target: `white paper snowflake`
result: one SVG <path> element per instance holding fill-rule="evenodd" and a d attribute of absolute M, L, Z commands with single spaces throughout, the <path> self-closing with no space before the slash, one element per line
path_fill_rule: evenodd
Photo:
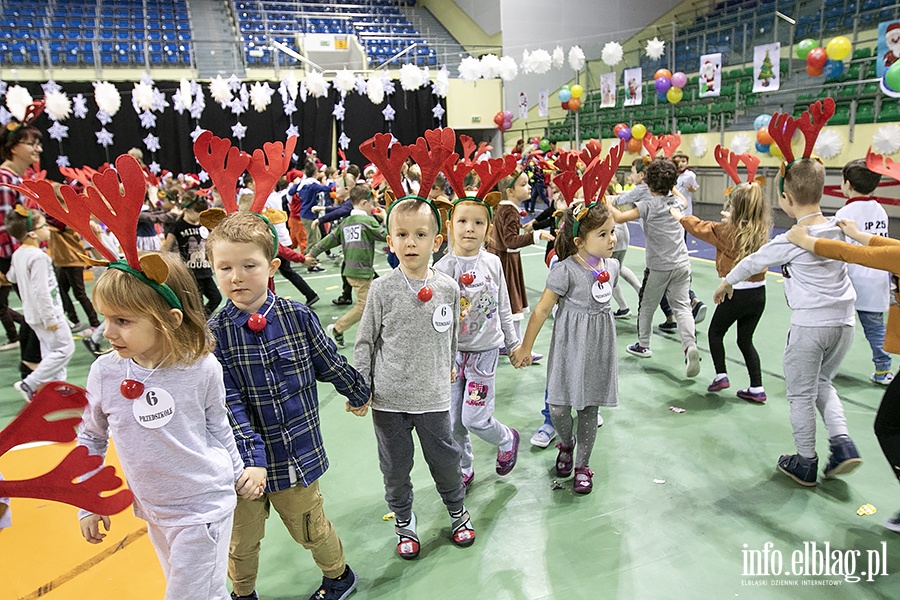
<path fill-rule="evenodd" d="M 151 133 L 146 136 L 143 141 L 147 149 L 151 152 L 157 152 L 160 148 L 159 138 Z"/>
<path fill-rule="evenodd" d="M 135 109 L 135 112 L 147 111 L 151 110 L 153 103 L 153 87 L 143 82 L 134 83 L 132 94 L 132 103 Z"/>
<path fill-rule="evenodd" d="M 395 117 L 395 111 L 392 106 L 389 104 L 383 109 L 382 113 L 386 121 L 393 121 Z"/>
<path fill-rule="evenodd" d="M 706 139 L 703 135 L 698 135 L 693 138 L 691 142 L 691 153 L 695 158 L 699 158 L 704 157 L 708 150 L 708 144 Z"/>
<path fill-rule="evenodd" d="M 610 66 L 614 66 L 621 62 L 623 55 L 623 47 L 617 42 L 609 42 L 604 45 L 601 53 L 601 57 L 604 63 Z"/>
<path fill-rule="evenodd" d="M 240 140 L 244 139 L 247 129 L 242 123 L 238 122 L 231 128 L 233 137 Z"/>
<path fill-rule="evenodd" d="M 509 56 L 504 56 L 500 59 L 499 76 L 502 80 L 508 82 L 514 80 L 518 74 L 518 65 L 515 60 L 515 59 Z"/>
<path fill-rule="evenodd" d="M 474 81 L 482 77 L 482 67 L 481 63 L 477 58 L 470 56 L 463 58 L 458 67 L 459 74 L 459 78 L 465 81 Z"/>
<path fill-rule="evenodd" d="M 565 61 L 565 54 L 562 47 L 558 44 L 553 50 L 551 59 L 553 67 L 557 69 L 561 69 Z"/>
<path fill-rule="evenodd" d="M 741 134 L 737 134 L 732 139 L 729 145 L 729 149 L 736 154 L 741 154 L 748 151 L 750 146 L 750 139 L 747 135 Z"/>
<path fill-rule="evenodd" d="M 320 72 L 314 71 L 310 71 L 304 79 L 308 92 L 316 98 L 324 97 L 326 95 L 330 85 L 329 83 Z"/>
<path fill-rule="evenodd" d="M 57 121 L 47 130 L 50 138 L 61 142 L 64 139 L 68 137 L 68 126 L 63 125 L 61 122 Z"/>
<path fill-rule="evenodd" d="M 539 74 L 543 74 L 549 72 L 551 65 L 551 55 L 545 50 L 541 49 L 537 49 L 530 54 L 528 58 L 531 66 L 530 71 Z"/>
<path fill-rule="evenodd" d="M 105 82 L 94 82 L 94 95 L 96 103 L 100 111 L 104 112 L 111 116 L 115 115 L 121 107 L 121 96 L 117 88 L 112 83 Z"/>
<path fill-rule="evenodd" d="M 832 159 L 840 153 L 843 143 L 840 136 L 836 130 L 831 128 L 826 128 L 821 131 L 814 146 L 814 151 L 821 157 L 825 159 Z"/>
<path fill-rule="evenodd" d="M 342 131 L 338 139 L 338 144 L 341 149 L 344 150 L 348 149 L 351 139 Z"/>
<path fill-rule="evenodd" d="M 414 64 L 406 64 L 400 67 L 399 77 L 401 88 L 406 91 L 414 91 L 418 89 L 422 86 L 421 75 L 420 69 Z"/>
<path fill-rule="evenodd" d="M 343 101 L 339 101 L 334 107 L 332 113 L 336 120 L 340 121 L 344 121 L 345 111 Z"/>
<path fill-rule="evenodd" d="M 449 90 L 449 72 L 446 66 L 442 66 L 437 75 L 433 84 L 433 93 L 439 97 L 446 97 Z"/>
<path fill-rule="evenodd" d="M 663 56 L 665 48 L 665 42 L 659 39 L 655 36 L 652 40 L 648 40 L 645 45 L 645 55 L 652 60 L 658 60 Z"/>
<path fill-rule="evenodd" d="M 161 171 L 161 167 L 159 163 L 155 161 L 153 161 L 148 165 L 148 169 L 155 175 L 159 175 Z"/>
<path fill-rule="evenodd" d="M 286 137 L 299 136 L 299 131 L 298 126 L 292 123 L 288 128 L 285 133 L 286 133 Z"/>
<path fill-rule="evenodd" d="M 333 87 L 339 91 L 342 96 L 354 89 L 356 85 L 356 76 L 352 71 L 345 69 L 337 71 L 337 72 L 333 79 Z"/>
<path fill-rule="evenodd" d="M 893 124 L 880 126 L 877 130 L 872 139 L 872 145 L 875 151 L 883 155 L 891 155 L 897 152 L 900 147 L 900 126 Z"/>
<path fill-rule="evenodd" d="M 570 66 L 574 71 L 579 72 L 584 69 L 586 62 L 585 55 L 582 49 L 577 45 L 570 48 L 568 55 L 568 61 Z"/>
<path fill-rule="evenodd" d="M 6 95 L 6 105 L 10 112 L 20 121 L 24 119 L 28 106 L 33 102 L 33 98 L 26 88 L 16 85 L 8 88 Z"/>
<path fill-rule="evenodd" d="M 268 82 L 261 83 L 256 81 L 251 87 L 249 92 L 250 102 L 258 113 L 264 112 L 268 107 L 271 102 L 272 97 L 275 91 L 269 86 Z"/>
<path fill-rule="evenodd" d="M 481 76 L 485 79 L 496 79 L 499 75 L 500 59 L 496 54 L 488 53 L 490 54 L 483 55 L 480 60 L 481 70 Z"/>
<path fill-rule="evenodd" d="M 433 108 L 432 111 L 434 118 L 440 120 L 444 115 L 446 111 L 440 104 L 436 104 Z"/>
<path fill-rule="evenodd" d="M 210 97 L 224 108 L 226 106 L 231 103 L 233 97 L 233 93 L 227 81 L 222 78 L 221 75 L 217 75 L 216 78 L 212 79 L 209 84 Z"/>
<path fill-rule="evenodd" d="M 84 119 L 87 116 L 88 110 L 86 102 L 87 101 L 83 94 L 78 94 L 73 97 L 73 113 L 76 118 Z"/>
<path fill-rule="evenodd" d="M 148 129 L 152 128 L 156 126 L 157 117 L 152 111 L 146 110 L 139 115 L 140 121 L 143 128 Z"/>
<path fill-rule="evenodd" d="M 153 88 L 152 92 L 152 96 L 151 109 L 158 112 L 161 112 L 170 105 L 166 99 L 165 94 L 157 88 Z"/>
<path fill-rule="evenodd" d="M 71 115 L 72 103 L 65 93 L 57 90 L 45 94 L 45 109 L 51 120 L 58 121 L 66 120 Z"/>
<path fill-rule="evenodd" d="M 97 143 L 105 147 L 111 146 L 113 143 L 113 134 L 104 127 L 100 131 L 95 133 L 97 139 Z"/>
<path fill-rule="evenodd" d="M 63 155 L 59 155 L 56 159 L 56 163 L 57 167 L 66 167 L 70 166 L 69 156 Z"/>
<path fill-rule="evenodd" d="M 377 105 L 382 103 L 385 97 L 385 93 L 382 76 L 378 73 L 374 73 L 369 76 L 366 93 L 369 99 L 372 103 Z"/>

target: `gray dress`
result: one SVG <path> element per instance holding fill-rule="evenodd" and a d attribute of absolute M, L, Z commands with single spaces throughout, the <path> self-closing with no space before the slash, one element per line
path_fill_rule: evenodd
<path fill-rule="evenodd" d="M 612 287 L 617 283 L 620 266 L 616 259 L 606 259 L 606 268 L 610 275 L 609 281 L 602 285 L 597 282 L 595 275 L 572 256 L 558 263 L 549 272 L 546 287 L 560 297 L 551 340 L 548 365 L 548 403 L 571 406 L 577 410 L 590 406 L 617 406 L 617 381 L 616 331 L 610 305 Z"/>

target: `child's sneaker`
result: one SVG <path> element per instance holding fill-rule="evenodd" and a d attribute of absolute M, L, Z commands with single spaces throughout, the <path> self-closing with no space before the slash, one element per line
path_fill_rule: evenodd
<path fill-rule="evenodd" d="M 357 579 L 355 573 L 347 565 L 343 574 L 339 579 L 332 579 L 324 576 L 320 588 L 310 598 L 310 600 L 343 600 L 349 596 L 357 586 Z"/>
<path fill-rule="evenodd" d="M 884 526 L 890 530 L 895 532 L 900 533 L 900 511 L 893 517 L 889 518 L 884 522 Z"/>
<path fill-rule="evenodd" d="M 17 340 L 6 343 L 1 346 L 0 347 L 0 351 L 15 349 L 19 348 L 20 344 L 21 343 Z"/>
<path fill-rule="evenodd" d="M 598 409 L 597 420 L 597 427 L 600 428 L 604 424 L 604 420 L 602 415 Z"/>
<path fill-rule="evenodd" d="M 710 392 L 717 392 L 730 387 L 730 383 L 727 377 L 723 377 L 714 379 L 712 383 L 708 386 L 707 391 Z"/>
<path fill-rule="evenodd" d="M 631 314 L 630 308 L 626 307 L 621 309 L 617 310 L 612 314 L 615 319 L 623 319 L 628 318 Z"/>
<path fill-rule="evenodd" d="M 631 354 L 643 358 L 648 358 L 652 356 L 652 352 L 649 347 L 642 347 L 639 342 L 632 345 L 626 347 L 626 351 Z"/>
<path fill-rule="evenodd" d="M 326 328 L 327 333 L 332 336 L 338 348 L 345 348 L 345 342 L 343 332 L 337 331 L 334 324 L 329 324 Z"/>
<path fill-rule="evenodd" d="M 473 482 L 474 478 L 474 471 L 470 473 L 467 473 L 469 474 L 463 473 L 463 475 L 462 482 L 465 488 L 468 488 L 471 483 Z"/>
<path fill-rule="evenodd" d="M 476 535 L 470 519 L 469 513 L 464 509 L 462 515 L 457 518 L 452 520 L 451 527 L 451 539 L 458 547 L 468 547 L 474 543 Z"/>
<path fill-rule="evenodd" d="M 748 389 L 744 389 L 736 391 L 736 396 L 744 400 L 760 404 L 766 403 L 767 397 L 764 391 L 757 393 L 752 392 Z"/>
<path fill-rule="evenodd" d="M 520 435 L 518 431 L 511 428 L 513 439 L 513 445 L 511 450 L 502 452 L 498 450 L 496 462 L 496 473 L 502 477 L 510 473 L 516 465 L 520 439 Z"/>
<path fill-rule="evenodd" d="M 799 484 L 804 486 L 811 487 L 816 485 L 818 458 L 810 459 L 803 457 L 797 454 L 791 455 L 783 455 L 779 458 L 777 468 L 783 473 Z"/>
<path fill-rule="evenodd" d="M 559 449 L 555 467 L 557 477 L 566 478 L 571 475 L 573 467 L 573 458 L 574 444 L 571 446 L 565 446 L 561 443 L 558 443 L 556 447 Z"/>
<path fill-rule="evenodd" d="M 707 306 L 702 302 L 698 300 L 692 308 L 692 313 L 695 323 L 698 324 L 704 321 L 706 317 L 707 311 Z"/>
<path fill-rule="evenodd" d="M 686 377 L 691 378 L 696 377 L 700 371 L 700 365 L 701 359 L 699 351 L 694 345 L 685 350 L 685 373 Z"/>
<path fill-rule="evenodd" d="M 573 492 L 580 494 L 589 494 L 592 490 L 592 476 L 595 474 L 587 467 L 577 467 L 575 470 L 575 475 L 573 481 Z"/>
<path fill-rule="evenodd" d="M 665 321 L 657 326 L 659 330 L 663 332 L 672 334 L 677 333 L 677 322 L 673 321 Z"/>
<path fill-rule="evenodd" d="M 825 477 L 829 478 L 838 475 L 848 474 L 857 468 L 862 462 L 858 451 L 852 439 L 847 435 L 840 435 L 830 439 L 830 447 L 831 453 L 828 462 L 825 467 L 824 472 Z"/>
<path fill-rule="evenodd" d="M 874 383 L 881 385 L 887 386 L 892 382 L 894 378 L 893 374 L 889 370 L 883 371 L 878 370 L 870 376 L 870 380 Z"/>
<path fill-rule="evenodd" d="M 34 392 L 24 381 L 18 381 L 13 384 L 14 389 L 20 393 L 27 402 L 31 402 Z"/>
<path fill-rule="evenodd" d="M 532 352 L 531 359 L 532 357 L 532 363 L 535 363 L 543 359 L 543 355 L 538 353 Z"/>
<path fill-rule="evenodd" d="M 540 427 L 538 429 L 532 437 L 530 443 L 534 446 L 541 448 L 546 448 L 556 436 L 555 428 L 551 425 L 545 423 Z"/>
<path fill-rule="evenodd" d="M 407 560 L 415 559 L 419 555 L 420 549 L 420 543 L 416 531 L 416 518 L 414 513 L 411 513 L 410 519 L 407 523 L 403 524 L 398 520 L 395 526 L 395 533 L 398 537 L 397 550 L 400 557 Z"/>
<path fill-rule="evenodd" d="M 258 596 L 256 591 L 254 591 L 248 595 L 239 596 L 234 592 L 231 593 L 231 600 L 258 600 Z"/>

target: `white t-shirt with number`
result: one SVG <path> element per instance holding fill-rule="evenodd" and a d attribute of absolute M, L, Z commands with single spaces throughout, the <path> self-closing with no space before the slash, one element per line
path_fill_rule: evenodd
<path fill-rule="evenodd" d="M 869 268 L 858 265 L 848 264 L 848 273 L 857 295 L 855 307 L 858 311 L 873 312 L 883 312 L 888 310 L 889 306 L 890 284 L 890 274 L 884 271 Z M 836 212 L 836 217 L 855 220 L 861 232 L 882 236 L 888 236 L 888 217 L 885 210 L 880 203 L 874 200 L 859 200 L 848 203 Z M 848 238 L 849 243 L 858 243 Z"/>

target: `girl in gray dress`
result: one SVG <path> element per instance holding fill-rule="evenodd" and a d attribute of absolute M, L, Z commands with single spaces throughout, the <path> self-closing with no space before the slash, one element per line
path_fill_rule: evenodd
<path fill-rule="evenodd" d="M 582 494 L 591 493 L 593 473 L 588 466 L 596 435 L 597 410 L 599 406 L 615 406 L 617 402 L 616 332 L 610 302 L 619 274 L 619 262 L 611 258 L 616 242 L 613 220 L 606 203 L 602 201 L 571 207 L 566 212 L 557 236 L 556 251 L 560 261 L 550 272 L 544 292 L 529 321 L 522 345 L 510 355 L 513 364 L 518 367 L 529 365 L 533 343 L 555 304 L 559 306 L 554 322 L 548 366 L 548 382 L 550 415 L 560 439 L 556 464 L 556 476 L 567 477 L 574 471 L 573 491 Z M 577 412 L 577 431 L 575 430 L 572 409 Z"/>

